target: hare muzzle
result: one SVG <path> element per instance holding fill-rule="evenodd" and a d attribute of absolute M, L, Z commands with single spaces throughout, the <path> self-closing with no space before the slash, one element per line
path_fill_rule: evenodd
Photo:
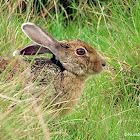
<path fill-rule="evenodd" d="M 94 63 L 92 64 L 91 62 L 92 67 L 91 65 L 92 70 L 91 68 L 91 74 L 97 74 L 101 73 L 104 69 L 105 65 L 106 67 L 106 62 L 104 58 L 97 52 L 96 56 L 93 60 Z"/>
<path fill-rule="evenodd" d="M 102 61 L 102 65 L 103 67 L 106 66 L 106 62 L 105 59 L 100 60 Z"/>

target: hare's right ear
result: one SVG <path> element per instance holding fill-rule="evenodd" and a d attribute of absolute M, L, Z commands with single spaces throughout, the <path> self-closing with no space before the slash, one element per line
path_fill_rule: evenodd
<path fill-rule="evenodd" d="M 31 23 L 23 23 L 22 25 L 22 29 L 23 31 L 32 41 L 41 46 L 43 46 L 49 49 L 54 55 L 58 56 L 61 53 L 59 52 L 63 52 L 61 50 L 61 46 L 59 42 L 52 36 L 46 31 L 39 26 L 35 24 Z"/>
<path fill-rule="evenodd" d="M 36 53 L 41 54 L 48 53 L 53 54 L 49 49 L 43 46 L 41 46 L 37 44 L 34 44 L 27 46 L 20 50 L 19 53 L 21 55 L 35 55 Z"/>

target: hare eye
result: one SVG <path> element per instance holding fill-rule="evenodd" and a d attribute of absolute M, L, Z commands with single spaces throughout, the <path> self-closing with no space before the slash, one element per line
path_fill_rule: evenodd
<path fill-rule="evenodd" d="M 81 48 L 79 48 L 76 50 L 76 54 L 79 55 L 84 55 L 86 53 L 85 49 Z"/>

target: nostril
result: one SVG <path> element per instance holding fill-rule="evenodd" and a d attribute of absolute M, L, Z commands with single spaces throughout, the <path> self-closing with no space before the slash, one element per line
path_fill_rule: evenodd
<path fill-rule="evenodd" d="M 106 63 L 105 60 L 102 64 L 103 67 L 106 66 Z"/>

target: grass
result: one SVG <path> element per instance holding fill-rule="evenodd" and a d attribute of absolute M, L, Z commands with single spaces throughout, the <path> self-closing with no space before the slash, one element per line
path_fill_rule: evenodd
<path fill-rule="evenodd" d="M 73 20 L 67 20 L 64 15 L 66 11 L 64 9 L 59 11 L 58 4 L 54 12 L 52 12 L 54 7 L 49 11 L 38 14 L 31 9 L 32 4 L 30 1 L 28 4 L 27 10 L 22 13 L 18 12 L 16 7 L 18 3 L 15 1 L 6 3 L 2 1 L 0 3 L 1 7 L 0 26 L 0 55 L 11 57 L 13 52 L 17 49 L 22 48 L 31 42 L 24 34 L 21 30 L 21 24 L 28 21 L 38 24 L 59 40 L 78 38 L 90 44 L 102 54 L 106 58 L 107 64 L 103 73 L 91 77 L 85 84 L 85 89 L 77 107 L 71 114 L 54 123 L 49 123 L 41 118 L 45 114 L 45 110 L 41 109 L 35 110 L 32 107 L 33 103 L 25 99 L 21 102 L 20 97 L 24 89 L 22 89 L 21 83 L 16 81 L 16 78 L 6 84 L 3 79 L 0 83 L 0 139 L 4 140 L 9 139 L 13 140 L 18 139 L 24 140 L 29 139 L 47 139 L 48 135 L 53 139 L 77 140 L 90 139 L 88 140 L 97 139 L 139 139 L 140 133 L 140 112 L 138 104 L 138 96 L 140 92 L 140 40 L 139 42 L 140 34 L 140 28 L 139 24 L 140 14 L 140 4 L 138 0 L 134 1 L 114 1 L 108 2 L 102 2 L 96 1 L 96 6 L 90 1 L 89 5 L 82 3 L 77 6 L 75 3 L 71 6 L 75 12 Z M 0 79 L 1 79 L 7 76 L 0 75 Z"/>

